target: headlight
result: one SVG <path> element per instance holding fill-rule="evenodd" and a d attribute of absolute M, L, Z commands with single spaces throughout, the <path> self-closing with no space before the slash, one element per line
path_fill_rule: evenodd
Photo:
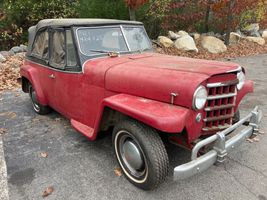
<path fill-rule="evenodd" d="M 206 88 L 203 86 L 199 86 L 196 90 L 193 97 L 193 108 L 197 110 L 199 110 L 203 108 L 204 107 L 207 100 L 207 96 L 208 96 Z"/>
<path fill-rule="evenodd" d="M 245 82 L 245 75 L 242 71 L 238 73 L 237 72 L 237 77 L 239 81 L 239 83 L 237 85 L 237 89 L 240 90 L 241 90 Z"/>

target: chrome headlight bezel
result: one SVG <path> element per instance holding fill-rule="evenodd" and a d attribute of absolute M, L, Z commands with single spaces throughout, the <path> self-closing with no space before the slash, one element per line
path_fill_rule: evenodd
<path fill-rule="evenodd" d="M 237 89 L 240 90 L 242 89 L 245 83 L 245 75 L 243 71 L 241 71 L 237 73 L 237 78 L 239 82 L 237 85 Z"/>
<path fill-rule="evenodd" d="M 208 93 L 206 89 L 203 85 L 200 85 L 195 91 L 193 97 L 193 101 L 192 105 L 193 109 L 198 110 L 199 110 L 203 109 L 207 101 Z"/>

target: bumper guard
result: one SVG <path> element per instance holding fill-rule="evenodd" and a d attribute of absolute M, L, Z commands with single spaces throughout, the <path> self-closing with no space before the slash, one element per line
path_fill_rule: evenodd
<path fill-rule="evenodd" d="M 216 163 L 221 163 L 225 161 L 225 158 L 230 151 L 234 149 L 255 133 L 257 133 L 259 129 L 259 124 L 262 118 L 262 112 L 256 106 L 247 116 L 243 118 L 233 125 L 226 129 L 198 142 L 194 147 L 192 151 L 191 157 L 191 161 L 187 163 L 178 166 L 174 168 L 174 180 L 180 180 L 185 179 L 202 172 L 207 169 L 211 166 Z M 231 139 L 226 140 L 225 136 L 239 127 L 243 125 L 247 121 L 249 122 L 248 126 L 235 135 Z M 215 142 L 212 150 L 199 157 L 197 157 L 199 150 L 203 147 L 214 142 Z"/>

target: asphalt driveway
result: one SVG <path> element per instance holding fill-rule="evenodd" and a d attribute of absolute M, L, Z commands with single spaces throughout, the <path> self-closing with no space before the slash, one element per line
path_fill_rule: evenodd
<path fill-rule="evenodd" d="M 260 55 L 232 60 L 245 66 L 249 78 L 256 82 L 254 94 L 250 95 L 244 100 L 241 111 L 243 115 L 258 104 L 264 113 L 262 129 L 265 133 L 258 136 L 259 141 L 251 143 L 247 142 L 229 155 L 229 159 L 222 165 L 212 167 L 203 173 L 183 181 L 177 182 L 172 182 L 172 170 L 176 165 L 189 161 L 190 153 L 172 145 L 167 146 L 171 167 L 171 171 L 167 181 L 156 190 L 148 192 L 142 191 L 134 187 L 122 176 L 116 176 L 113 169 L 118 167 L 112 149 L 110 132 L 103 133 L 97 141 L 91 142 L 71 128 L 70 123 L 59 114 L 55 113 L 41 117 L 33 112 L 28 95 L 19 91 L 3 93 L 0 97 L 0 127 L 6 129 L 7 133 L 3 135 L 4 150 L 7 168 L 9 193 L 11 200 L 43 199 L 42 194 L 46 187 L 52 186 L 55 190 L 45 199 L 56 200 L 109 199 L 186 199 L 218 199 L 267 200 L 267 91 L 267 55 Z M 47 156 L 41 157 L 41 152 L 47 152 Z"/>

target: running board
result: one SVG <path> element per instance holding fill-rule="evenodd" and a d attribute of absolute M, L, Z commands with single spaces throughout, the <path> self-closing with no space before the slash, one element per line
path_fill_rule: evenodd
<path fill-rule="evenodd" d="M 73 119 L 69 120 L 71 121 L 71 124 L 74 128 L 75 129 L 79 132 L 81 133 L 91 140 L 92 140 L 93 132 L 94 134 L 94 129 L 77 121 Z"/>

